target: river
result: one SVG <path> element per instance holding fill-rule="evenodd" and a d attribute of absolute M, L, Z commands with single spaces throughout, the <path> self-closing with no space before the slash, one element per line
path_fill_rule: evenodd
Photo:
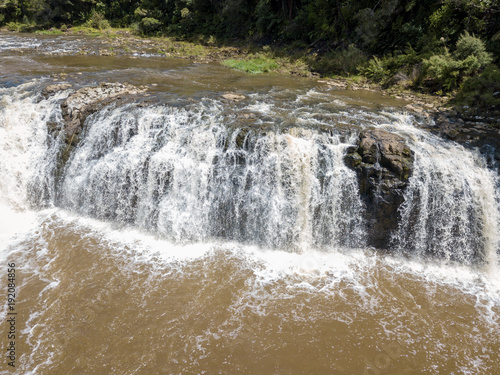
<path fill-rule="evenodd" d="M 99 51 L 103 40 L 89 37 L 0 34 L 0 245 L 2 302 L 0 340 L 7 354 L 2 356 L 1 373 L 41 374 L 500 374 L 500 275 L 499 271 L 500 181 L 490 157 L 430 134 L 428 120 L 405 111 L 405 102 L 366 91 L 337 90 L 310 79 L 269 74 L 249 75 L 218 65 L 164 57 L 151 53 L 119 53 L 115 56 L 79 55 L 82 49 Z M 389 249 L 370 246 L 370 235 L 364 215 L 365 206 L 356 173 L 345 164 L 344 157 L 364 129 L 379 129 L 402 137 L 416 159 L 399 211 L 399 224 L 391 234 Z M 63 139 L 61 102 L 78 89 L 103 82 L 124 82 L 148 88 L 146 94 L 111 103 L 86 118 L 83 134 L 65 162 L 60 161 L 66 146 Z M 47 85 L 64 82 L 73 85 L 50 96 L 41 95 Z M 246 97 L 238 103 L 221 97 L 231 91 Z M 15 303 L 8 301 L 9 283 L 15 284 Z M 8 339 L 14 317 L 15 339 Z M 14 281 L 8 274 L 7 268 L 15 269 Z"/>

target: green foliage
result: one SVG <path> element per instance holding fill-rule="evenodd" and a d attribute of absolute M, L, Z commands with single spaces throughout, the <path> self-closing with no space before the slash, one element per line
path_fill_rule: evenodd
<path fill-rule="evenodd" d="M 480 66 L 476 69 L 478 69 L 487 65 L 492 61 L 492 57 L 486 50 L 484 42 L 480 39 L 470 35 L 466 30 L 465 33 L 461 36 L 457 42 L 456 46 L 456 50 L 454 54 L 456 59 L 464 61 L 472 57 L 475 57 L 476 63 Z"/>
<path fill-rule="evenodd" d="M 428 76 L 432 79 L 437 82 L 441 89 L 448 91 L 452 90 L 457 87 L 460 79 L 462 78 L 460 70 L 461 65 L 459 61 L 454 60 L 447 50 L 444 54 L 431 56 L 430 58 L 423 61 L 424 67 Z"/>
<path fill-rule="evenodd" d="M 475 114 L 482 113 L 485 111 L 500 110 L 500 70 L 496 65 L 487 66 L 482 73 L 466 80 L 461 86 L 454 101 L 456 105 L 463 107 L 468 107 L 468 112 L 472 112 Z"/>
<path fill-rule="evenodd" d="M 465 78 L 473 75 L 492 61 L 491 55 L 486 51 L 484 43 L 479 39 L 466 32 L 458 39 L 456 46 L 456 50 L 452 56 L 446 48 L 444 54 L 434 55 L 422 61 L 427 75 L 431 79 L 444 91 L 450 91 L 456 89 Z"/>
<path fill-rule="evenodd" d="M 22 32 L 29 32 L 34 30 L 36 26 L 35 24 L 26 20 L 24 21 L 27 21 L 22 23 L 20 22 L 10 22 L 6 24 L 6 26 L 9 31 Z"/>
<path fill-rule="evenodd" d="M 369 80 L 385 84 L 390 84 L 391 78 L 397 74 L 402 73 L 405 75 L 411 75 L 422 58 L 411 46 L 408 46 L 403 53 L 395 53 L 391 55 L 387 55 L 381 58 L 374 57 L 366 63 L 358 66 L 358 71 Z"/>
<path fill-rule="evenodd" d="M 359 66 L 358 69 L 360 73 L 369 79 L 375 82 L 381 82 L 388 78 L 389 72 L 384 66 L 384 62 L 377 57 L 373 57 L 367 64 Z"/>
<path fill-rule="evenodd" d="M 276 60 L 262 56 L 259 57 L 243 60 L 228 59 L 223 61 L 223 64 L 230 67 L 244 72 L 251 73 L 263 73 L 272 71 L 278 69 L 279 65 L 277 64 Z"/>
<path fill-rule="evenodd" d="M 366 54 L 352 44 L 345 49 L 329 53 L 322 57 L 309 62 L 313 71 L 323 74 L 344 74 L 352 75 L 358 73 L 358 67 L 364 65 L 367 60 Z"/>
<path fill-rule="evenodd" d="M 36 34 L 47 35 L 60 35 L 64 33 L 60 30 L 56 29 L 52 30 L 52 29 L 50 30 L 39 30 L 35 32 Z"/>
<path fill-rule="evenodd" d="M 7 29 L 10 31 L 20 32 L 23 31 L 23 26 L 21 23 L 15 22 L 10 22 L 6 24 Z"/>
<path fill-rule="evenodd" d="M 275 34 L 278 27 L 282 22 L 280 17 L 273 11 L 272 6 L 270 0 L 260 0 L 257 4 L 255 10 L 255 18 L 256 16 L 255 26 L 258 32 L 263 35 Z"/>
<path fill-rule="evenodd" d="M 141 35 L 148 35 L 152 34 L 160 29 L 161 25 L 160 21 L 154 18 L 150 17 L 144 17 L 138 24 L 138 29 Z"/>
<path fill-rule="evenodd" d="M 92 10 L 90 17 L 87 21 L 85 25 L 85 26 L 101 30 L 110 28 L 110 26 L 109 21 L 105 19 L 104 14 L 101 13 L 95 10 Z"/>

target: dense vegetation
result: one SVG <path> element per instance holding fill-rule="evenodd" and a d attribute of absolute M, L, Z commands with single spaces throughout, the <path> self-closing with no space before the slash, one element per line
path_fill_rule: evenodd
<path fill-rule="evenodd" d="M 255 44 L 279 46 L 279 53 L 304 58 L 311 70 L 324 75 L 361 75 L 384 85 L 398 85 L 440 94 L 459 91 L 457 98 L 468 105 L 483 106 L 499 111 L 500 74 L 498 66 L 500 62 L 500 0 L 362 0 L 358 1 L 340 0 L 84 0 L 0 0 L 0 24 L 16 30 L 57 27 L 63 30 L 71 26 L 84 25 L 95 28 L 130 27 L 139 35 L 173 35 L 181 38 L 214 39 L 228 44 L 238 40 L 250 41 Z"/>

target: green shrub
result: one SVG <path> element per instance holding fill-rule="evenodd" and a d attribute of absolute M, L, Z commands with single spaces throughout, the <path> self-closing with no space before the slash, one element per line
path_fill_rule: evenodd
<path fill-rule="evenodd" d="M 358 69 L 360 73 L 369 79 L 375 82 L 381 82 L 388 78 L 391 73 L 385 68 L 382 60 L 374 56 L 367 64 L 359 66 Z"/>
<path fill-rule="evenodd" d="M 489 64 L 492 60 L 491 56 L 486 50 L 485 45 L 482 40 L 476 37 L 472 36 L 466 31 L 459 39 L 456 44 L 456 50 L 454 54 L 457 60 L 465 60 L 472 56 L 476 58 L 478 63 L 481 68 Z"/>
<path fill-rule="evenodd" d="M 423 62 L 426 73 L 430 79 L 434 80 L 445 91 L 451 91 L 458 87 L 461 82 L 467 77 L 474 75 L 492 61 L 492 57 L 486 50 L 484 43 L 479 39 L 466 32 L 459 38 L 456 45 L 456 49 L 452 56 L 446 48 L 444 53 L 439 55 L 433 55 L 428 59 L 424 59 Z"/>
<path fill-rule="evenodd" d="M 457 87 L 461 78 L 460 68 L 462 64 L 458 61 L 454 60 L 447 50 L 444 54 L 431 56 L 430 58 L 423 61 L 425 71 L 428 76 L 435 81 L 446 91 L 450 91 Z"/>
<path fill-rule="evenodd" d="M 469 107 L 469 112 L 481 113 L 485 110 L 500 110 L 500 69 L 494 65 L 490 65 L 480 74 L 465 80 L 457 94 L 455 100 L 455 104 L 463 107 L 465 106 Z"/>
<path fill-rule="evenodd" d="M 350 44 L 348 48 L 328 54 L 320 59 L 316 59 L 310 62 L 312 70 L 322 74 L 347 74 L 352 75 L 358 73 L 358 67 L 366 63 L 367 59 L 366 55 L 363 52 L 353 45 Z"/>
<path fill-rule="evenodd" d="M 139 29 L 140 33 L 146 35 L 151 34 L 159 30 L 161 26 L 161 22 L 158 20 L 154 18 L 150 17 L 144 17 L 138 24 Z"/>
<path fill-rule="evenodd" d="M 21 31 L 23 25 L 17 22 L 10 22 L 6 24 L 7 29 L 10 31 L 14 31 L 18 32 Z"/>
<path fill-rule="evenodd" d="M 27 32 L 31 31 L 35 28 L 35 24 L 31 22 L 22 22 L 24 23 L 16 22 L 10 22 L 6 24 L 6 26 L 9 31 L 22 32 Z"/>
<path fill-rule="evenodd" d="M 255 16 L 256 20 L 255 25 L 258 32 L 264 35 L 274 33 L 276 30 L 278 25 L 281 24 L 281 19 L 273 12 L 270 0 L 260 0 L 257 4 L 255 10 Z"/>
<path fill-rule="evenodd" d="M 108 20 L 106 20 L 103 14 L 94 10 L 93 10 L 89 19 L 87 21 L 85 26 L 90 27 L 101 30 L 110 28 L 110 25 Z"/>

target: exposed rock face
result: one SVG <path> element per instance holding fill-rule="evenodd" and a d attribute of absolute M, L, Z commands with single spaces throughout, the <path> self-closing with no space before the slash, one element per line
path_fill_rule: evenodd
<path fill-rule="evenodd" d="M 144 92 L 146 90 L 132 85 L 119 83 L 102 83 L 98 86 L 94 87 L 85 87 L 78 90 L 71 94 L 61 105 L 63 117 L 66 123 L 65 129 L 68 143 L 75 144 L 86 117 L 102 108 L 104 106 L 121 97 L 121 95 L 133 95 Z"/>
<path fill-rule="evenodd" d="M 67 83 L 63 83 L 61 84 L 56 84 L 47 86 L 42 92 L 42 96 L 43 95 L 46 97 L 53 95 L 58 92 L 64 90 L 68 89 L 68 88 L 72 87 L 72 85 Z"/>
<path fill-rule="evenodd" d="M 348 150 L 345 160 L 346 164 L 356 171 L 360 182 L 360 191 L 366 206 L 366 219 L 370 245 L 380 248 L 388 248 L 392 232 L 397 228 L 399 217 L 398 209 L 403 201 L 403 195 L 408 179 L 412 175 L 414 157 L 412 152 L 401 137 L 380 129 L 372 129 L 361 132 L 357 145 Z"/>
<path fill-rule="evenodd" d="M 47 123 L 50 133 L 56 136 L 62 131 L 65 135 L 65 140 L 66 146 L 61 149 L 61 153 L 56 173 L 59 179 L 62 175 L 63 168 L 76 144 L 79 142 L 79 135 L 82 131 L 85 120 L 89 115 L 99 110 L 106 105 L 125 96 L 134 95 L 146 91 L 145 86 L 137 87 L 129 84 L 115 83 L 102 83 L 97 86 L 81 88 L 72 93 L 61 103 L 62 115 L 64 120 L 63 124 L 51 122 Z M 47 86 L 41 93 L 46 98 L 63 90 L 69 89 L 72 85 L 68 84 L 56 84 Z"/>
<path fill-rule="evenodd" d="M 457 114 L 457 111 L 445 111 L 437 112 L 433 114 L 435 125 L 428 128 L 431 132 L 440 136 L 446 139 L 452 140 L 470 149 L 478 148 L 482 151 L 488 152 L 493 156 L 497 163 L 499 168 L 498 172 L 500 173 L 500 118 L 486 117 L 463 117 Z"/>

